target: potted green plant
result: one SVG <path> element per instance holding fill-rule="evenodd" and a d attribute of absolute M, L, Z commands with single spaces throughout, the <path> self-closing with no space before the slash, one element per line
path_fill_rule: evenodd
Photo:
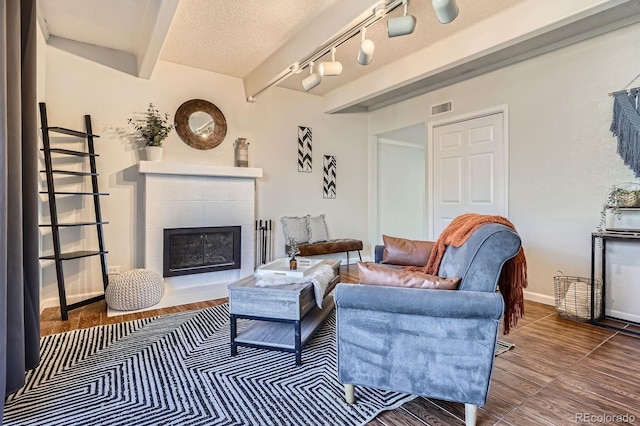
<path fill-rule="evenodd" d="M 640 185 L 633 183 L 627 183 L 613 186 L 608 193 L 607 198 L 601 209 L 599 230 L 605 232 L 607 213 L 613 214 L 619 221 L 621 217 L 621 208 L 637 207 L 640 202 Z"/>
<path fill-rule="evenodd" d="M 149 103 L 147 111 L 143 113 L 136 113 L 133 117 L 128 119 L 128 123 L 135 129 L 135 136 L 137 141 L 141 143 L 146 150 L 147 154 L 147 159 L 151 161 L 160 161 L 162 158 L 162 146 L 163 142 L 174 128 L 173 124 L 169 123 L 169 117 L 168 113 L 161 114 L 153 103 Z"/>

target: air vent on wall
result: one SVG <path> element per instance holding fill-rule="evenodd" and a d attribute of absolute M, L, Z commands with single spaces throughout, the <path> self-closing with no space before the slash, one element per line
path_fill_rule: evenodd
<path fill-rule="evenodd" d="M 431 116 L 434 116 L 443 114 L 452 111 L 452 101 L 447 102 L 436 105 L 432 105 L 431 108 Z"/>

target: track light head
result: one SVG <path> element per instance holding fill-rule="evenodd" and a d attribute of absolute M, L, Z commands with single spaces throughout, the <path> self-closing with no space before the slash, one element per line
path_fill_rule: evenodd
<path fill-rule="evenodd" d="M 305 91 L 309 91 L 321 83 L 322 77 L 319 73 L 313 71 L 314 67 L 314 63 L 312 61 L 309 66 L 310 70 L 310 75 L 306 77 L 302 80 L 302 85 Z"/>
<path fill-rule="evenodd" d="M 451 22 L 458 16 L 459 10 L 455 1 L 456 0 L 432 0 L 432 6 L 437 17 L 439 21 L 443 24 L 447 24 Z"/>
<path fill-rule="evenodd" d="M 332 47 L 331 52 L 332 60 L 328 62 L 322 62 L 318 67 L 318 71 L 321 76 L 332 76 L 341 75 L 343 67 L 341 63 L 335 60 L 336 47 Z"/>
<path fill-rule="evenodd" d="M 341 63 L 337 61 L 331 61 L 327 62 L 322 62 L 318 67 L 318 71 L 321 76 L 336 76 L 341 74 L 343 68 Z"/>
<path fill-rule="evenodd" d="M 408 0 L 404 0 L 404 14 L 400 17 L 390 18 L 387 20 L 388 34 L 389 38 L 393 37 L 407 35 L 413 33 L 416 27 L 417 23 L 416 18 L 412 15 L 408 15 Z"/>
<path fill-rule="evenodd" d="M 362 38 L 357 58 L 357 62 L 362 65 L 368 65 L 372 62 L 373 54 L 375 49 L 375 45 L 373 41 L 366 38 L 366 26 L 361 29 Z"/>
<path fill-rule="evenodd" d="M 362 65 L 369 65 L 373 58 L 373 54 L 375 49 L 375 45 L 373 41 L 368 39 L 366 39 L 361 42 L 360 48 L 358 53 L 357 62 Z"/>

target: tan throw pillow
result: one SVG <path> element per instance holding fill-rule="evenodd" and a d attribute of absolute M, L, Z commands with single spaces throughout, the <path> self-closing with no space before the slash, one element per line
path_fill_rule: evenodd
<path fill-rule="evenodd" d="M 419 272 L 408 271 L 400 269 L 395 269 L 371 263 L 358 262 L 359 282 L 363 284 L 403 287 L 445 290 L 456 290 L 461 282 L 461 278 L 444 278 L 430 275 Z"/>
<path fill-rule="evenodd" d="M 419 241 L 400 238 L 383 235 L 384 246 L 383 257 L 381 263 L 386 264 L 392 264 L 410 266 L 425 266 L 428 260 L 432 249 L 435 243 L 430 241 Z"/>

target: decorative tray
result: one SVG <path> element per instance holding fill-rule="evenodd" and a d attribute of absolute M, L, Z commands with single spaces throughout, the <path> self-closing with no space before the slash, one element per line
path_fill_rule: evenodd
<path fill-rule="evenodd" d="M 319 264 L 324 260 L 320 259 L 312 259 L 301 257 L 296 257 L 297 263 L 297 270 L 289 270 L 289 258 L 284 258 L 276 260 L 261 266 L 256 269 L 255 274 L 256 276 L 270 274 L 274 274 L 298 277 L 303 277 L 307 275 Z"/>

